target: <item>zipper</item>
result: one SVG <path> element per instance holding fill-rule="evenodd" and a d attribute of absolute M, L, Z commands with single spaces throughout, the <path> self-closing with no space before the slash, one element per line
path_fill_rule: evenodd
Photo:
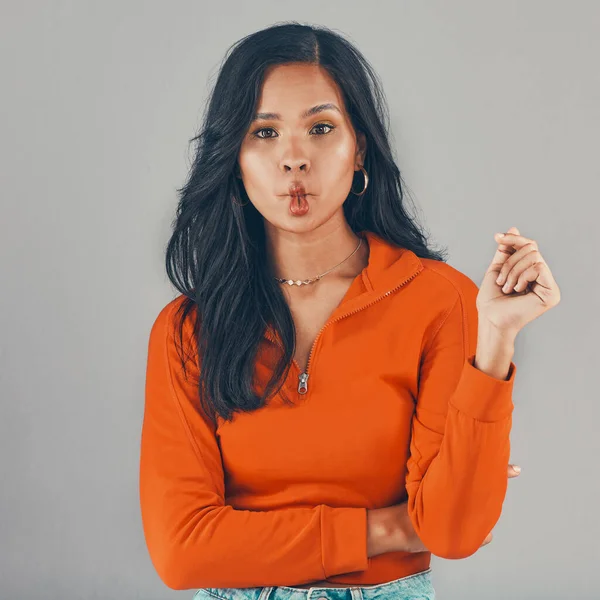
<path fill-rule="evenodd" d="M 421 268 L 397 286 L 381 295 L 370 302 L 352 311 L 340 315 L 334 319 L 329 321 L 321 328 L 314 341 L 310 351 L 307 363 L 306 369 L 303 373 L 297 361 L 293 358 L 293 362 L 296 366 L 299 373 L 298 378 L 299 380 L 297 389 L 298 393 L 303 395 L 308 392 L 308 379 L 310 374 L 309 371 L 313 352 L 320 337 L 324 329 L 333 323 L 366 308 L 388 296 L 399 289 L 404 285 L 410 281 L 420 273 L 422 269 Z"/>

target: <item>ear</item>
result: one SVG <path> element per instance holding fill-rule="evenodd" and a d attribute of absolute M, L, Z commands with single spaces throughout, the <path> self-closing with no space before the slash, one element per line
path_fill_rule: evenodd
<path fill-rule="evenodd" d="M 366 152 L 367 149 L 366 144 L 366 135 L 362 132 L 357 132 L 357 149 L 356 156 L 357 162 L 356 166 L 360 169 L 360 166 L 364 165 Z"/>

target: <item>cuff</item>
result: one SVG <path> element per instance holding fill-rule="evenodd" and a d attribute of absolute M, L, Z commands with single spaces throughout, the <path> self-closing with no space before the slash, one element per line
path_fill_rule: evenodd
<path fill-rule="evenodd" d="M 516 364 L 511 361 L 507 377 L 503 380 L 493 377 L 478 369 L 474 366 L 475 354 L 471 354 L 465 361 L 459 381 L 450 401 L 451 406 L 477 420 L 485 422 L 495 422 L 506 418 L 512 414 L 514 407 L 512 396 L 516 371 Z"/>
<path fill-rule="evenodd" d="M 367 509 L 362 507 L 333 507 L 323 504 L 321 508 L 321 540 L 322 562 L 325 578 L 343 573 L 364 570 L 368 568 L 367 540 Z"/>

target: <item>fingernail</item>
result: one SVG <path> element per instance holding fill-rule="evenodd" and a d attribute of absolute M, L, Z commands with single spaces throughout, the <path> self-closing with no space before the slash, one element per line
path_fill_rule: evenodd
<path fill-rule="evenodd" d="M 513 470 L 518 473 L 522 472 L 521 471 L 521 467 L 516 465 L 513 465 Z"/>
<path fill-rule="evenodd" d="M 502 275 L 499 275 L 496 281 L 496 283 L 500 284 L 502 281 Z"/>
<path fill-rule="evenodd" d="M 496 235 L 500 237 L 503 237 L 504 235 L 504 233 L 497 233 Z"/>

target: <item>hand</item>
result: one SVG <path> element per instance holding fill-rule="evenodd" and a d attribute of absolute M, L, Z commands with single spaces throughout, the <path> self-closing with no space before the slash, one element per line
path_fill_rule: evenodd
<path fill-rule="evenodd" d="M 425 546 L 416 533 L 408 516 L 407 509 L 407 502 L 397 506 L 401 511 L 402 521 L 408 527 L 404 527 L 405 535 L 402 551 L 417 552 L 429 551 L 429 549 Z M 514 465 L 508 464 L 508 479 L 517 477 L 520 473 L 514 469 Z M 480 548 L 490 543 L 493 537 L 492 532 L 490 532 L 484 540 L 480 547 Z"/>
<path fill-rule="evenodd" d="M 480 322 L 487 320 L 499 330 L 515 335 L 529 322 L 560 302 L 560 291 L 547 264 L 540 253 L 536 242 L 519 234 L 517 227 L 511 227 L 502 237 L 497 233 L 495 237 L 498 247 L 492 261 L 485 274 L 476 300 Z"/>

